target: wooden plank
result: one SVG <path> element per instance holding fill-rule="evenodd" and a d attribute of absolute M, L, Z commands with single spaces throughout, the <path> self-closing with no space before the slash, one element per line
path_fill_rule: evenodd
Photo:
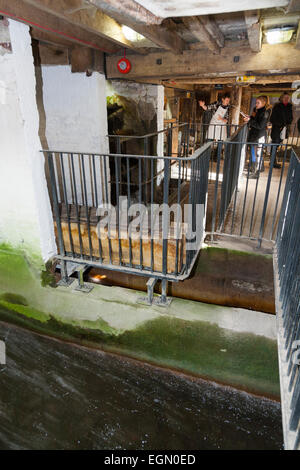
<path fill-rule="evenodd" d="M 109 15 L 121 24 L 127 25 L 129 27 L 151 41 L 155 44 L 164 49 L 172 51 L 176 53 L 181 53 L 189 48 L 188 44 L 175 32 L 168 29 L 166 25 L 148 24 L 146 25 L 141 22 L 134 21 L 132 17 L 121 7 L 123 2 L 119 2 L 121 6 L 117 9 L 109 9 Z M 94 0 L 90 0 L 102 10 L 105 6 L 105 2 Z"/>
<path fill-rule="evenodd" d="M 90 0 L 90 3 L 95 5 L 110 16 L 112 16 L 115 14 L 122 15 L 124 20 L 143 25 L 159 25 L 163 20 L 163 18 L 157 16 L 152 13 L 134 0 Z"/>
<path fill-rule="evenodd" d="M 176 79 L 177 87 L 184 84 L 187 86 L 188 84 L 199 85 L 222 84 L 236 84 L 236 76 L 231 77 L 198 77 L 192 78 Z M 256 76 L 256 80 L 252 86 L 268 84 L 289 83 L 300 79 L 300 73 L 298 74 L 284 74 L 280 75 L 274 74 Z M 249 85 L 241 86 L 244 88 Z"/>
<path fill-rule="evenodd" d="M 198 18 L 202 24 L 206 29 L 211 36 L 213 38 L 214 38 L 217 44 L 220 48 L 223 48 L 225 44 L 225 38 L 223 34 L 212 16 L 202 16 Z"/>
<path fill-rule="evenodd" d="M 154 258 L 154 271 L 162 272 L 163 262 L 163 242 L 162 237 L 153 240 Z M 176 263 L 176 239 L 170 235 L 168 241 L 167 264 L 167 272 L 171 273 L 175 271 Z M 110 233 L 112 264 L 119 265 L 119 242 L 117 230 L 111 229 Z M 143 266 L 147 268 L 151 268 L 151 239 L 143 234 L 142 241 Z M 109 251 L 109 243 L 106 229 L 100 226 L 100 233 L 103 263 L 110 264 Z M 91 223 L 90 228 L 93 256 L 100 258 L 99 243 L 99 231 L 97 225 Z M 130 264 L 129 243 L 129 239 L 127 233 L 121 231 L 121 246 L 122 255 L 121 256 L 122 263 Z M 86 223 L 80 222 L 80 232 L 83 250 L 84 255 L 90 256 L 90 251 L 88 233 L 88 227 Z M 80 255 L 80 243 L 78 227 L 77 223 L 71 222 L 71 234 L 75 253 Z M 140 265 L 140 238 L 132 239 L 132 264 Z M 69 227 L 67 222 L 62 221 L 61 225 L 65 250 L 71 253 L 71 247 L 69 233 Z M 181 257 L 184 264 L 186 258 L 185 237 L 179 242 L 178 257 L 178 271 L 180 268 L 179 264 Z M 57 232 L 56 223 L 54 223 L 56 236 L 57 238 Z"/>
<path fill-rule="evenodd" d="M 92 49 L 79 46 L 76 46 L 71 49 L 71 58 L 70 56 L 71 64 L 71 70 L 73 73 L 78 72 L 85 72 L 88 70 L 92 70 L 93 68 L 94 62 L 93 51 Z"/>
<path fill-rule="evenodd" d="M 20 21 L 41 30 L 51 33 L 75 43 L 79 44 L 109 53 L 114 53 L 118 51 L 120 47 L 105 39 L 89 32 L 79 26 L 75 26 L 48 12 L 41 10 L 30 4 L 25 3 L 23 0 L 9 0 L 9 3 L 5 0 L 0 0 L 0 14 L 18 21 Z"/>
<path fill-rule="evenodd" d="M 75 0 L 70 5 L 70 0 L 22 0 L 26 3 L 33 5 L 41 10 L 55 15 L 73 25 L 82 27 L 86 30 L 122 47 L 130 48 L 140 53 L 142 52 L 137 45 L 126 38 L 119 23 L 114 19 L 105 14 L 104 12 L 99 10 L 96 6 L 90 5 L 90 8 L 85 4 L 80 8 L 82 4 L 82 0 Z"/>
<path fill-rule="evenodd" d="M 246 24 L 249 43 L 251 50 L 255 52 L 259 52 L 261 50 L 262 44 L 262 29 L 260 20 L 258 14 L 254 11 L 246 11 L 244 12 L 245 18 L 245 22 Z"/>
<path fill-rule="evenodd" d="M 69 61 L 68 50 L 67 48 L 61 48 L 57 45 L 45 44 L 39 44 L 39 53 L 40 61 L 42 65 L 69 65 Z"/>
<path fill-rule="evenodd" d="M 250 115 L 251 110 L 250 110 L 252 94 L 253 92 L 252 88 L 243 89 L 243 91 L 241 105 L 241 112 L 242 110 L 245 114 L 249 114 Z"/>
<path fill-rule="evenodd" d="M 184 24 L 191 34 L 197 39 L 201 42 L 205 44 L 208 49 L 215 54 L 220 54 L 220 48 L 213 36 L 210 34 L 202 22 L 196 17 L 183 17 L 182 20 Z"/>
<path fill-rule="evenodd" d="M 300 54 L 299 50 L 295 49 L 292 43 L 275 45 L 263 44 L 262 50 L 258 53 L 252 52 L 243 48 L 228 51 L 226 48 L 221 49 L 220 55 L 216 56 L 210 52 L 203 53 L 203 51 L 184 51 L 181 57 L 170 52 L 157 52 L 149 54 L 145 57 L 136 55 L 131 55 L 130 60 L 132 64 L 132 68 L 125 78 L 130 79 L 145 78 L 174 79 L 203 76 L 216 76 L 221 73 L 233 76 L 250 73 L 254 75 L 256 72 L 261 75 L 272 74 L 272 71 L 294 74 L 300 72 Z M 117 68 L 118 57 L 107 56 L 107 74 L 108 78 L 124 78 Z M 234 56 L 239 56 L 239 62 L 234 62 Z"/>
<path fill-rule="evenodd" d="M 163 25 L 159 26 L 141 26 L 136 24 L 131 26 L 132 28 L 162 48 L 168 50 L 181 54 L 185 50 L 189 49 L 189 47 L 179 35 L 172 31 L 170 31 L 165 27 Z"/>
<path fill-rule="evenodd" d="M 295 47 L 296 49 L 300 49 L 300 22 L 299 20 L 298 26 L 296 40 Z"/>
<path fill-rule="evenodd" d="M 62 36 L 59 36 L 55 34 L 35 28 L 31 28 L 31 36 L 35 39 L 37 40 L 41 43 L 45 43 L 50 44 L 55 46 L 66 47 L 64 48 L 73 47 L 75 43 L 71 41 Z"/>
<path fill-rule="evenodd" d="M 286 9 L 286 13 L 300 12 L 299 0 L 290 0 L 288 5 Z"/>
<path fill-rule="evenodd" d="M 242 87 L 237 85 L 232 88 L 231 97 L 231 103 L 233 106 L 231 113 L 231 124 L 234 125 L 238 125 L 240 120 L 240 115 L 242 96 Z"/>

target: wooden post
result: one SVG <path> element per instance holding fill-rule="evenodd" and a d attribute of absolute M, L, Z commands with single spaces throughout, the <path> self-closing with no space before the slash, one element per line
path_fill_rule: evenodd
<path fill-rule="evenodd" d="M 251 111 L 250 107 L 251 105 L 252 91 L 250 87 L 248 87 L 243 89 L 242 99 L 241 106 L 241 111 L 249 115 Z"/>
<path fill-rule="evenodd" d="M 210 103 L 212 103 L 216 101 L 217 101 L 219 89 L 217 89 L 213 86 L 211 89 L 210 96 Z"/>
<path fill-rule="evenodd" d="M 231 103 L 234 107 L 232 109 L 231 120 L 231 124 L 234 125 L 239 125 L 240 119 L 241 102 L 242 98 L 242 87 L 238 85 L 237 85 L 232 88 Z"/>
<path fill-rule="evenodd" d="M 86 72 L 87 70 L 91 70 L 93 69 L 94 61 L 93 50 L 87 47 L 75 46 L 71 51 L 71 69 L 73 73 L 78 72 Z"/>

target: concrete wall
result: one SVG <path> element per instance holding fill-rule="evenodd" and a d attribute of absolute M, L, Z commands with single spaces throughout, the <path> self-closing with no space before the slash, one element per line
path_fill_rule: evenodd
<path fill-rule="evenodd" d="M 14 21 L 10 20 L 8 28 L 6 32 L 10 36 L 11 50 L 1 49 L 0 60 L 1 80 L 0 125 L 1 132 L 0 147 L 0 243 L 8 242 L 14 246 L 20 246 L 31 253 L 35 257 L 47 259 L 56 252 L 51 212 L 44 170 L 44 158 L 40 152 L 41 144 L 38 136 L 39 118 L 35 96 L 35 86 L 36 86 L 30 35 L 28 26 Z"/>

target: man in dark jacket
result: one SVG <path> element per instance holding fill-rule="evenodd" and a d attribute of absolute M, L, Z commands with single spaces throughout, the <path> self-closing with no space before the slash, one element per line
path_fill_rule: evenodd
<path fill-rule="evenodd" d="M 287 93 L 285 93 L 280 96 L 279 102 L 274 105 L 271 116 L 270 120 L 272 124 L 272 129 L 271 134 L 272 142 L 279 145 L 283 140 L 288 138 L 289 128 L 293 120 L 293 107 L 290 101 L 290 95 Z M 280 168 L 282 165 L 278 164 L 275 157 L 274 168 Z"/>

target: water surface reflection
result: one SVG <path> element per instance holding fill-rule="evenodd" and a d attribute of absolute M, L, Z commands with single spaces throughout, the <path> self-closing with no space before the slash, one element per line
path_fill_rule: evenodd
<path fill-rule="evenodd" d="M 254 397 L 249 394 L 199 380 L 195 381 L 171 372 L 136 363 L 130 360 L 56 341 L 0 322 L 0 339 L 6 339 L 7 366 L 0 366 L 0 449 L 222 449 L 282 449 L 282 437 L 280 403 Z"/>

